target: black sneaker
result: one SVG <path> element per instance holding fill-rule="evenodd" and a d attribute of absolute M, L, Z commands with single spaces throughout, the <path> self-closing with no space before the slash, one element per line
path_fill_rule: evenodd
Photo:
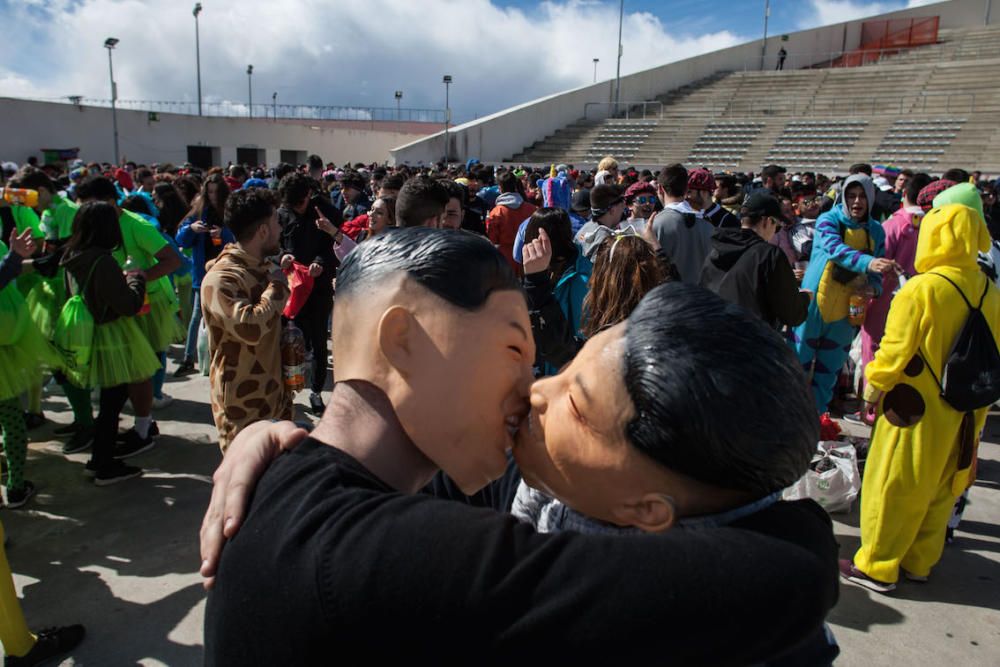
<path fill-rule="evenodd" d="M 35 493 L 35 488 L 32 482 L 25 481 L 20 489 L 8 489 L 6 506 L 10 509 L 15 509 L 23 506 Z"/>
<path fill-rule="evenodd" d="M 141 438 L 135 430 L 131 429 L 125 433 L 124 442 L 116 445 L 113 455 L 115 459 L 122 460 L 132 457 L 152 449 L 155 445 L 155 441 L 153 437 L 152 429 L 150 429 L 150 434 L 145 438 Z"/>
<path fill-rule="evenodd" d="M 97 470 L 97 465 L 92 457 L 86 464 L 84 470 L 84 474 L 86 477 L 93 478 L 96 476 Z"/>
<path fill-rule="evenodd" d="M 63 445 L 62 452 L 65 455 L 73 454 L 84 451 L 90 447 L 93 441 L 94 435 L 94 426 L 88 426 L 76 431 L 68 441 Z"/>
<path fill-rule="evenodd" d="M 127 431 L 119 433 L 116 437 L 116 443 L 120 445 L 124 444 L 133 436 L 129 435 L 134 433 L 137 438 L 137 433 L 134 428 Z M 148 431 L 148 437 L 154 438 L 160 435 L 160 433 L 156 420 L 152 421 Z"/>
<path fill-rule="evenodd" d="M 196 374 L 198 372 L 193 360 L 185 359 L 177 368 L 173 374 L 175 378 L 180 378 Z"/>
<path fill-rule="evenodd" d="M 44 629 L 36 633 L 37 637 L 34 646 L 26 655 L 20 657 L 7 655 L 4 662 L 5 667 L 32 667 L 40 664 L 49 659 L 72 650 L 81 643 L 85 635 L 84 625 L 71 625 L 60 627 Z"/>
<path fill-rule="evenodd" d="M 311 411 L 316 415 L 321 417 L 326 409 L 320 393 L 311 392 L 309 398 Z"/>
<path fill-rule="evenodd" d="M 114 461 L 103 468 L 97 471 L 94 477 L 94 483 L 98 486 L 106 486 L 137 477 L 141 476 L 144 472 L 141 468 L 127 465 L 119 461 Z"/>
<path fill-rule="evenodd" d="M 63 425 L 53 429 L 53 434 L 57 436 L 73 435 L 83 428 L 75 421 L 71 423 Z"/>
<path fill-rule="evenodd" d="M 35 413 L 25 412 L 24 417 L 25 425 L 28 430 L 32 430 L 44 425 L 48 421 L 42 413 Z"/>

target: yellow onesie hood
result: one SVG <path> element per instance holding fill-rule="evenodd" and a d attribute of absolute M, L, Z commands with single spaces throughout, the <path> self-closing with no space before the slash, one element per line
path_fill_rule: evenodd
<path fill-rule="evenodd" d="M 990 239 L 988 230 L 980 215 L 973 209 L 960 204 L 950 204 L 932 209 L 921 222 L 914 266 L 920 274 L 942 267 L 953 267 L 959 269 L 977 269 L 977 253 L 989 251 Z"/>

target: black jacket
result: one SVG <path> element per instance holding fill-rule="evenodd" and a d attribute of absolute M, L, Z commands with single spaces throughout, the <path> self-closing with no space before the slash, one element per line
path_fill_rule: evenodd
<path fill-rule="evenodd" d="M 727 228 L 736 229 L 740 228 L 740 220 L 734 215 L 717 203 L 703 213 L 704 217 L 717 228 Z"/>
<path fill-rule="evenodd" d="M 712 249 L 702 269 L 700 285 L 756 314 L 772 326 L 796 326 L 806 319 L 809 296 L 799 291 L 791 266 L 781 249 L 767 242 L 751 229 L 736 229 L 717 229 L 712 235 Z"/>
<path fill-rule="evenodd" d="M 333 239 L 316 226 L 317 215 L 315 210 L 318 206 L 323 213 L 336 227 L 340 227 L 343 219 L 339 211 L 324 197 L 312 197 L 308 207 L 302 215 L 283 205 L 278 210 L 279 222 L 282 228 L 281 239 L 282 251 L 294 256 L 296 261 L 306 266 L 315 263 L 323 266 L 323 273 L 314 282 L 313 292 L 331 292 L 333 280 L 338 262 L 333 250 Z"/>
<path fill-rule="evenodd" d="M 95 324 L 109 323 L 119 318 L 136 315 L 143 306 L 146 286 L 145 278 L 139 273 L 124 274 L 117 262 L 109 251 L 95 248 L 89 248 L 78 252 L 69 252 L 63 257 L 62 264 L 66 270 L 68 284 L 71 277 L 74 284 L 69 294 L 76 294 L 77 289 L 82 290 L 81 295 L 84 302 L 94 319 Z"/>

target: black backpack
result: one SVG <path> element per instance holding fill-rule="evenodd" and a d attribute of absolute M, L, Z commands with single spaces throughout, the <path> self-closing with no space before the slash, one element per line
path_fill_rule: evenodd
<path fill-rule="evenodd" d="M 980 310 L 990 285 L 988 278 L 978 306 L 973 307 L 957 284 L 942 274 L 929 272 L 948 281 L 959 293 L 969 309 L 969 315 L 954 342 L 944 365 L 940 380 L 927 363 L 930 371 L 941 391 L 940 396 L 951 406 L 961 412 L 970 412 L 991 405 L 1000 399 L 1000 355 L 991 328 Z"/>

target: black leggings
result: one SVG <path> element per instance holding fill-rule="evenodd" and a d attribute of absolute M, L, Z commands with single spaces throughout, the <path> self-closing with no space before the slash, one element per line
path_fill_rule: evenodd
<path fill-rule="evenodd" d="M 128 385 L 124 384 L 108 388 L 100 388 L 99 413 L 96 420 L 95 433 L 93 444 L 93 461 L 98 471 L 112 462 L 114 444 L 117 436 L 120 413 L 128 398 Z"/>
<path fill-rule="evenodd" d="M 333 305 L 333 296 L 331 292 L 314 292 L 309 297 L 294 321 L 303 333 L 307 348 L 312 351 L 313 356 L 311 390 L 316 393 L 321 392 L 326 384 L 328 365 L 327 357 L 328 353 L 327 337 L 328 325 Z"/>

